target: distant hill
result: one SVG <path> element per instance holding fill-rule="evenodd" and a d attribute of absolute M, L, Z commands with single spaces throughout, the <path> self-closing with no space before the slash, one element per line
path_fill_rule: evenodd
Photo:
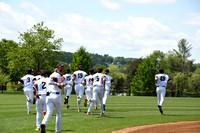
<path fill-rule="evenodd" d="M 109 64 L 113 64 L 117 65 L 118 64 L 125 65 L 129 62 L 128 61 L 132 60 L 136 60 L 138 58 L 130 58 L 118 57 L 114 57 L 110 56 L 107 54 L 102 55 L 96 54 L 91 53 L 91 66 L 95 66 L 102 65 L 108 66 Z M 57 57 L 61 60 L 59 61 L 66 62 L 68 64 L 72 63 L 73 57 L 73 53 L 69 52 L 62 51 L 62 52 L 64 56 L 62 57 Z"/>

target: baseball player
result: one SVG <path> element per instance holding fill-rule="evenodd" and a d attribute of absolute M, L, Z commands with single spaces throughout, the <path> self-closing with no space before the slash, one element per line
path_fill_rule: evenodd
<path fill-rule="evenodd" d="M 83 97 L 84 91 L 84 87 L 82 83 L 84 79 L 87 74 L 87 73 L 82 70 L 83 69 L 82 65 L 79 65 L 78 68 L 78 70 L 73 73 L 73 77 L 72 78 L 75 84 L 75 90 L 77 97 L 78 112 L 81 112 L 80 104 Z"/>
<path fill-rule="evenodd" d="M 68 103 L 69 98 L 72 90 L 73 83 L 72 79 L 72 75 L 70 74 L 71 72 L 69 68 L 66 70 L 66 74 L 62 76 L 62 80 L 65 84 L 66 86 L 64 88 L 64 92 L 65 96 L 64 100 L 64 104 L 66 104 L 66 107 L 69 108 L 70 106 Z"/>
<path fill-rule="evenodd" d="M 103 113 L 105 113 L 105 108 L 108 96 L 109 96 L 111 84 L 114 84 L 113 78 L 107 74 L 109 74 L 109 69 L 106 69 L 105 72 L 105 80 L 106 78 L 105 83 L 105 90 L 103 98 Z"/>
<path fill-rule="evenodd" d="M 34 100 L 32 99 L 34 99 L 33 96 L 33 88 L 34 82 L 33 82 L 35 78 L 31 73 L 33 72 L 33 69 L 29 68 L 28 70 L 27 68 L 27 75 L 26 75 L 19 80 L 18 83 L 20 86 L 23 86 L 23 90 L 27 101 L 27 106 L 28 114 L 32 113 L 31 112 L 31 108 L 30 104 L 32 101 L 32 104 Z"/>
<path fill-rule="evenodd" d="M 161 67 L 159 70 L 159 74 L 156 74 L 155 77 L 155 83 L 157 87 L 156 90 L 158 101 L 158 107 L 161 114 L 163 114 L 163 111 L 162 106 L 165 98 L 166 90 L 167 83 L 170 83 L 171 81 L 168 75 L 164 74 L 164 71 Z"/>
<path fill-rule="evenodd" d="M 97 110 L 98 108 L 98 98 L 97 101 L 95 103 L 95 108 L 93 109 Z M 98 73 L 97 72 L 97 70 L 94 70 L 94 74 Z"/>
<path fill-rule="evenodd" d="M 61 131 L 61 127 L 62 105 L 61 88 L 62 87 L 64 87 L 64 83 L 62 83 L 62 81 L 60 73 L 63 72 L 64 66 L 57 66 L 57 68 L 55 68 L 53 73 L 50 76 L 50 83 L 48 84 L 48 88 L 46 98 L 47 113 L 42 121 L 41 128 L 41 133 L 46 133 L 45 128 L 47 124 L 47 123 L 51 116 L 53 112 L 54 106 L 56 109 L 56 126 L 55 131 L 58 133 Z"/>
<path fill-rule="evenodd" d="M 41 118 L 42 110 L 43 108 L 46 113 L 46 96 L 47 84 L 49 83 L 49 79 L 44 77 L 46 76 L 46 72 L 45 70 L 41 70 L 40 72 L 40 76 L 41 75 L 39 80 L 35 81 L 34 85 L 37 91 L 36 92 L 36 99 L 37 97 L 36 104 L 36 108 L 37 112 L 36 119 L 36 124 L 37 128 L 34 130 L 39 131 L 41 127 L 40 128 L 41 124 Z"/>
<path fill-rule="evenodd" d="M 93 75 L 93 80 L 92 78 L 93 84 L 93 98 L 89 98 L 88 101 L 89 106 L 87 114 L 90 115 L 91 115 L 91 111 L 93 104 L 93 103 L 97 101 L 97 96 L 99 97 L 100 107 L 101 111 L 100 116 L 103 116 L 103 101 L 102 101 L 105 89 L 105 78 L 104 74 L 102 74 L 103 69 L 102 68 L 98 68 L 97 73 Z"/>
<path fill-rule="evenodd" d="M 93 87 L 92 83 L 92 79 L 94 72 L 94 70 L 92 69 L 89 70 L 90 75 L 86 76 L 83 82 L 83 86 L 84 84 L 86 88 L 85 91 L 86 98 L 84 104 L 85 108 L 87 106 L 87 102 L 89 98 L 92 98 Z"/>

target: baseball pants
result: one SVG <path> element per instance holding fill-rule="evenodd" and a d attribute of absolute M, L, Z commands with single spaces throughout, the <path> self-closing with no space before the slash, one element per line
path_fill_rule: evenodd
<path fill-rule="evenodd" d="M 158 105 L 162 106 L 164 102 L 166 91 L 166 87 L 157 87 L 156 90 L 158 101 Z"/>
<path fill-rule="evenodd" d="M 32 102 L 33 104 L 33 91 L 31 90 L 25 90 L 24 93 L 26 97 L 27 95 L 30 99 L 30 103 L 29 101 L 26 101 L 27 105 L 27 110 L 30 111 L 31 111 L 31 106 L 30 106 Z"/>
<path fill-rule="evenodd" d="M 65 96 L 70 96 L 72 91 L 72 86 L 69 85 L 64 87 L 64 92 Z"/>
<path fill-rule="evenodd" d="M 107 99 L 109 95 L 110 91 L 110 87 L 109 86 L 105 86 L 105 90 L 103 98 L 103 105 L 106 105 Z"/>
<path fill-rule="evenodd" d="M 44 95 L 39 96 L 39 99 L 37 99 L 36 104 L 36 109 L 37 113 L 36 118 L 36 124 L 37 128 L 40 128 L 41 122 L 42 109 L 44 108 L 44 111 L 48 110 L 46 108 L 46 94 L 42 94 Z"/>
<path fill-rule="evenodd" d="M 47 123 L 51 116 L 53 112 L 54 106 L 56 109 L 56 129 L 55 127 L 56 132 L 60 132 L 61 128 L 61 124 L 62 108 L 62 103 L 61 94 L 58 94 L 51 92 L 49 96 L 46 97 L 46 98 L 47 114 L 45 116 L 42 122 L 42 124 L 48 125 L 47 124 Z"/>
<path fill-rule="evenodd" d="M 84 92 L 84 86 L 81 84 L 76 84 L 75 86 L 75 90 L 77 97 L 78 97 L 82 100 Z M 77 99 L 77 103 L 79 109 L 80 107 L 80 103 L 78 101 L 80 99 Z"/>
<path fill-rule="evenodd" d="M 103 87 L 98 86 L 94 86 L 93 89 L 93 99 L 92 97 L 91 102 L 88 109 L 88 112 L 92 112 L 91 111 L 93 104 L 93 103 L 97 102 L 97 97 L 99 97 L 99 100 L 101 109 L 101 113 L 103 113 L 103 101 L 102 101 L 104 93 L 103 88 Z"/>

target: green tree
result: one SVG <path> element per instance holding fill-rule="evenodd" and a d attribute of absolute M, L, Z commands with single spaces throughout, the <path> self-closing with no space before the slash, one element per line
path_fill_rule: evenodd
<path fill-rule="evenodd" d="M 118 92 L 121 91 L 126 91 L 127 88 L 124 88 L 125 80 L 125 74 L 119 71 L 118 65 L 110 65 L 108 68 L 110 72 L 109 74 L 114 80 L 114 86 L 113 84 L 111 88 L 115 89 L 113 90 Z"/>
<path fill-rule="evenodd" d="M 90 68 L 91 68 L 90 63 L 91 65 L 91 54 L 86 51 L 86 47 L 85 49 L 82 45 L 73 55 L 73 60 L 71 64 L 70 63 L 70 68 L 72 72 L 76 71 L 77 70 L 79 65 L 82 65 L 83 66 L 83 70 L 88 73 Z"/>
<path fill-rule="evenodd" d="M 0 62 L 0 68 L 5 74 L 9 75 L 8 62 L 9 64 L 9 60 L 8 56 L 10 51 L 11 53 L 14 48 L 18 48 L 18 45 L 20 45 L 15 42 L 11 40 L 2 39 L 2 41 L 0 43 L 0 58 L 1 56 L 0 60 L 1 64 Z"/>
<path fill-rule="evenodd" d="M 126 81 L 126 85 L 127 89 L 130 89 L 130 83 L 131 83 L 133 78 L 136 74 L 137 70 L 138 67 L 143 60 L 144 59 L 140 58 L 136 60 L 132 60 L 128 61 L 127 66 L 125 72 L 126 76 L 126 80 L 124 81 Z"/>
<path fill-rule="evenodd" d="M 188 59 L 191 55 L 190 50 L 192 49 L 192 45 L 190 44 L 189 46 L 189 41 L 188 43 L 186 39 L 181 39 L 178 43 L 178 51 L 174 49 L 173 49 L 174 51 L 177 55 L 179 57 L 183 60 L 181 61 L 182 67 L 182 72 L 190 72 L 191 67 L 189 62 L 189 64 L 187 63 L 188 61 Z"/>
<path fill-rule="evenodd" d="M 136 74 L 133 78 L 132 82 L 131 83 L 131 92 L 135 94 L 136 95 L 155 95 L 155 75 L 157 71 L 153 63 L 148 59 L 144 59 L 142 63 L 138 66 Z"/>
<path fill-rule="evenodd" d="M 176 74 L 173 78 L 172 82 L 173 84 L 176 88 L 175 92 L 176 91 L 177 92 L 175 96 L 181 97 L 182 96 L 183 96 L 184 89 L 185 91 L 188 87 L 187 80 L 187 75 L 185 73 L 179 72 L 177 73 Z"/>
<path fill-rule="evenodd" d="M 17 70 L 23 72 L 29 67 L 33 68 L 35 74 L 39 72 L 40 69 L 52 70 L 56 65 L 59 62 L 56 55 L 61 53 L 55 51 L 60 50 L 62 41 L 64 40 L 62 38 L 56 39 L 54 41 L 55 34 L 54 36 L 54 31 L 49 29 L 45 27 L 43 22 L 42 22 L 35 25 L 29 30 L 27 32 L 21 33 L 19 39 L 20 39 L 19 48 L 14 51 L 10 53 L 9 57 L 11 61 L 9 63 L 9 69 L 10 67 L 12 73 Z M 18 68 L 19 64 L 23 66 L 23 68 L 19 70 Z"/>
<path fill-rule="evenodd" d="M 113 64 L 122 64 L 122 65 L 126 64 L 126 62 L 124 58 L 125 57 L 117 57 L 115 58 L 114 59 Z"/>
<path fill-rule="evenodd" d="M 189 88 L 187 91 L 190 92 L 195 92 L 197 95 L 198 97 L 200 94 L 200 68 L 197 68 L 194 73 L 193 73 L 191 77 L 190 76 L 188 80 Z"/>
<path fill-rule="evenodd" d="M 162 63 L 165 61 L 163 61 L 165 58 L 165 54 L 162 52 L 158 50 L 155 51 L 151 54 L 148 56 L 147 57 L 154 65 L 157 69 L 159 68 L 163 68 L 166 66 L 164 64 L 166 63 Z"/>
<path fill-rule="evenodd" d="M 2 72 L 1 68 L 0 71 L 0 85 L 3 84 L 7 84 L 10 80 L 9 75 L 6 74 Z"/>

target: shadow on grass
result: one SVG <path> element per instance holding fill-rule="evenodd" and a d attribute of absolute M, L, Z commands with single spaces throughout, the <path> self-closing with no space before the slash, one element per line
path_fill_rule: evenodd
<path fill-rule="evenodd" d="M 163 114 L 163 116 L 184 116 L 184 115 L 172 114 Z"/>
<path fill-rule="evenodd" d="M 61 130 L 61 132 L 75 132 L 72 130 Z M 55 132 L 55 130 L 47 130 L 45 131 L 51 132 Z"/>

